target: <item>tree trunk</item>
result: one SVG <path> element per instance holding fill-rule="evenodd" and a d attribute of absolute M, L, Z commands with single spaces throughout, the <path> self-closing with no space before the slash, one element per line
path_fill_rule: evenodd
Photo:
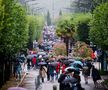
<path fill-rule="evenodd" d="M 64 38 L 64 42 L 66 45 L 66 53 L 68 57 L 69 44 L 69 38 Z"/>

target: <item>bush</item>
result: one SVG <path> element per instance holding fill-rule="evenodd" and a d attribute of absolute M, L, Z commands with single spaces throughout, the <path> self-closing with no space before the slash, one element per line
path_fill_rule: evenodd
<path fill-rule="evenodd" d="M 108 75 L 108 71 L 105 71 L 101 70 L 99 71 L 100 75 Z"/>

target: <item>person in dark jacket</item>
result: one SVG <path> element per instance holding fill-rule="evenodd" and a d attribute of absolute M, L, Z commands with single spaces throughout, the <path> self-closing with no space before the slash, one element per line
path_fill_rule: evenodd
<path fill-rule="evenodd" d="M 67 75 L 66 74 L 67 72 L 64 73 L 62 73 L 59 78 L 58 81 L 60 84 L 59 83 L 60 87 L 59 85 L 59 90 L 66 90 L 65 87 L 66 87 L 65 83 L 61 83 L 63 82 L 63 79 L 64 81 Z"/>
<path fill-rule="evenodd" d="M 101 78 L 101 77 L 98 70 L 93 66 L 92 67 L 92 75 L 93 81 L 95 86 L 97 86 L 97 80 L 100 80 Z"/>

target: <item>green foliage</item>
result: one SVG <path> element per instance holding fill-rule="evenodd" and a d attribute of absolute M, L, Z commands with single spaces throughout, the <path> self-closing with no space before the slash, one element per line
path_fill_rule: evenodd
<path fill-rule="evenodd" d="M 42 28 L 44 24 L 44 19 L 42 17 L 36 16 L 31 16 L 33 15 L 29 16 L 31 15 L 27 16 L 28 25 L 28 29 L 29 33 L 28 32 L 29 36 L 28 47 L 31 48 L 32 48 L 32 44 L 34 40 L 39 40 L 39 39 L 41 36 Z"/>
<path fill-rule="evenodd" d="M 72 2 L 71 7 L 74 7 L 75 8 L 75 12 L 79 13 L 80 11 L 80 13 L 83 12 L 85 13 L 88 12 L 92 11 L 93 7 L 93 0 L 75 0 L 73 1 Z"/>
<path fill-rule="evenodd" d="M 107 49 L 108 45 L 108 21 L 107 23 L 108 19 L 108 10 L 107 6 L 108 8 L 108 3 L 104 4 L 100 5 L 102 6 L 97 7 L 95 11 L 93 12 L 94 14 L 93 15 L 93 19 L 91 21 L 90 25 L 91 27 L 89 35 L 91 40 L 92 42 L 93 40 L 93 43 L 99 46 L 103 49 Z"/>
<path fill-rule="evenodd" d="M 76 39 L 80 41 L 87 42 L 88 42 L 88 37 L 89 29 L 89 25 L 88 25 L 91 19 L 92 18 L 90 13 L 85 14 L 83 13 L 79 13 L 81 14 L 76 14 L 72 17 L 71 22 L 73 22 L 75 24 L 76 30 Z"/>
<path fill-rule="evenodd" d="M 74 33 L 75 29 L 74 31 L 74 25 L 69 21 L 71 20 L 60 20 L 58 24 L 56 32 L 58 36 L 62 37 L 66 37 L 70 38 L 73 37 Z"/>
<path fill-rule="evenodd" d="M 2 4 L 1 2 L 0 15 L 0 20 L 1 18 L 0 25 L 0 44 L 1 48 L 0 49 L 0 53 L 9 54 L 18 52 L 20 50 L 25 47 L 25 44 L 26 46 L 28 36 L 26 20 L 26 13 L 22 6 L 14 1 L 15 0 L 1 0 Z"/>

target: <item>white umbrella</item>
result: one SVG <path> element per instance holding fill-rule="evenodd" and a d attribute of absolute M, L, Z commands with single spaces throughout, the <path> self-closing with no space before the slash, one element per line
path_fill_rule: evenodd
<path fill-rule="evenodd" d="M 27 59 L 31 59 L 35 56 L 36 57 L 38 56 L 35 54 L 31 54 L 27 56 Z"/>
<path fill-rule="evenodd" d="M 46 55 L 46 52 L 39 52 L 36 54 L 41 55 Z"/>

